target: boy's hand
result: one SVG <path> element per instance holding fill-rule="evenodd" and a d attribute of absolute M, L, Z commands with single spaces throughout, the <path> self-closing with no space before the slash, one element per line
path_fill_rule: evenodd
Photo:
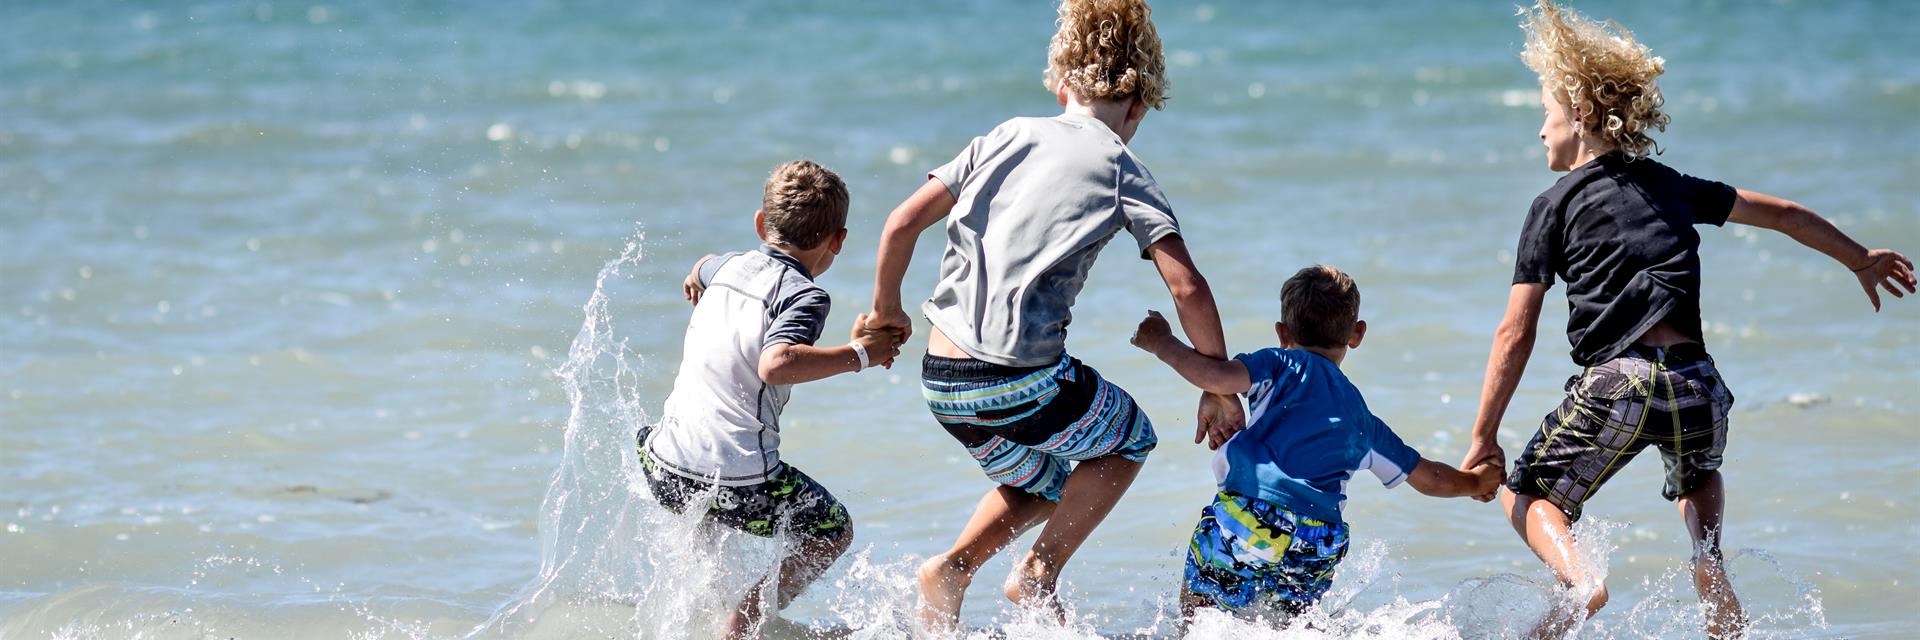
<path fill-rule="evenodd" d="M 1472 444 L 1463 460 L 1461 468 L 1477 470 L 1482 467 L 1490 467 L 1494 470 L 1495 478 L 1494 485 L 1472 495 L 1473 499 L 1482 502 L 1491 502 L 1497 495 L 1498 484 L 1504 480 L 1505 458 L 1504 451 L 1497 442 L 1482 443 L 1477 441 Z"/>
<path fill-rule="evenodd" d="M 707 255 L 695 261 L 692 268 L 683 282 L 683 294 L 689 303 L 696 305 L 704 292 L 704 287 L 700 280 L 700 271 L 703 264 L 714 256 L 712 253 Z"/>
<path fill-rule="evenodd" d="M 1216 450 L 1223 445 L 1234 435 L 1245 428 L 1245 417 L 1244 410 L 1236 396 L 1203 392 L 1198 409 L 1196 433 L 1194 443 L 1200 443 L 1204 438 L 1210 450 Z"/>
<path fill-rule="evenodd" d="M 1471 468 L 1468 472 L 1474 479 L 1474 488 L 1471 496 L 1478 500 L 1482 496 L 1493 495 L 1497 493 L 1498 487 L 1504 479 L 1504 468 L 1487 462 Z"/>
<path fill-rule="evenodd" d="M 857 317 L 852 329 L 851 342 L 859 344 L 866 350 L 870 362 L 890 369 L 894 359 L 898 355 L 905 338 L 899 330 L 889 327 L 883 328 L 875 327 L 867 315 L 863 314 Z"/>
<path fill-rule="evenodd" d="M 1136 329 L 1130 340 L 1131 344 L 1150 353 L 1156 353 L 1164 341 L 1172 337 L 1171 327 L 1167 320 L 1157 311 L 1149 310 Z"/>
<path fill-rule="evenodd" d="M 1884 288 L 1896 298 L 1903 298 L 1906 293 L 1915 293 L 1917 285 L 1913 262 L 1898 252 L 1886 249 L 1870 250 L 1865 265 L 1853 268 L 1854 274 L 1877 312 L 1882 308 L 1878 288 Z"/>
<path fill-rule="evenodd" d="M 877 307 L 864 316 L 864 326 L 876 330 L 884 330 L 889 329 L 897 331 L 902 343 L 911 338 L 913 329 L 912 320 L 901 307 L 895 305 L 885 309 Z"/>

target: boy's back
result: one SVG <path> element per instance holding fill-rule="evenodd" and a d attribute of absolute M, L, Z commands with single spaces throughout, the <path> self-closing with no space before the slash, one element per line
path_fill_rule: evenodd
<path fill-rule="evenodd" d="M 791 385 L 764 383 L 758 369 L 762 351 L 778 343 L 812 345 L 821 336 L 830 305 L 829 296 L 794 258 L 768 246 L 759 250 L 718 256 L 705 261 L 700 271 L 707 290 L 696 305 L 687 327 L 682 361 L 660 423 L 648 443 L 652 460 L 677 474 L 734 486 L 759 482 L 779 467 L 779 417 L 789 397 Z"/>
<path fill-rule="evenodd" d="M 1063 351 L 1070 309 L 1103 245 L 1121 228 L 1129 229 L 1143 255 L 1150 244 L 1179 231 L 1169 203 L 1147 170 L 1108 126 L 1089 116 L 1071 113 L 1049 118 L 1014 118 L 975 140 L 952 161 L 932 171 L 931 176 L 947 186 L 956 201 L 947 223 L 948 245 L 941 262 L 942 278 L 922 312 L 963 350 L 977 358 L 1007 366 L 1040 366 L 1054 363 Z"/>
<path fill-rule="evenodd" d="M 1246 394 L 1249 407 L 1248 428 L 1236 436 L 1215 455 L 1214 470 L 1221 489 L 1281 505 L 1299 515 L 1331 523 L 1341 522 L 1347 481 L 1358 471 L 1371 471 L 1390 488 L 1404 481 L 1422 457 L 1369 411 L 1359 391 L 1332 361 L 1306 350 L 1270 348 L 1235 357 L 1246 366 L 1251 385 Z"/>
<path fill-rule="evenodd" d="M 1735 190 L 1726 184 L 1685 175 L 1649 158 L 1629 160 L 1618 154 L 1606 154 L 1568 173 L 1535 199 L 1522 232 L 1516 256 L 1514 282 L 1551 284 L 1558 278 L 1568 282 L 1569 338 L 1577 365 L 1593 366 L 1618 356 L 1653 325 L 1663 320 L 1691 341 L 1704 342 L 1700 314 L 1701 263 L 1698 254 L 1700 239 L 1694 224 L 1724 225 L 1735 202 Z"/>

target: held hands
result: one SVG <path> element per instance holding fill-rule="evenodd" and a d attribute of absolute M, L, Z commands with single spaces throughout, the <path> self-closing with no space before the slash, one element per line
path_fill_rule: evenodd
<path fill-rule="evenodd" d="M 1504 470 L 1502 466 L 1486 462 L 1470 469 L 1466 472 L 1473 478 L 1474 484 L 1471 495 L 1477 500 L 1484 502 L 1483 496 L 1491 496 L 1496 494 L 1499 486 L 1503 482 Z"/>
<path fill-rule="evenodd" d="M 1173 336 L 1169 322 L 1157 311 L 1149 310 L 1146 317 L 1142 319 L 1130 340 L 1131 344 L 1150 353 L 1156 353 L 1162 344 Z"/>
<path fill-rule="evenodd" d="M 1196 432 L 1194 442 L 1197 444 L 1205 440 L 1209 449 L 1216 450 L 1234 435 L 1245 428 L 1245 413 L 1238 398 L 1231 395 L 1222 395 L 1203 392 L 1199 403 Z"/>
<path fill-rule="evenodd" d="M 1898 252 L 1885 249 L 1868 251 L 1868 259 L 1865 264 L 1856 268 L 1850 266 L 1877 313 L 1881 309 L 1881 303 L 1878 288 L 1883 288 L 1897 298 L 1903 298 L 1906 293 L 1916 293 L 1916 278 L 1913 262 Z"/>
<path fill-rule="evenodd" d="M 902 343 L 911 338 L 913 330 L 912 320 L 900 306 L 893 305 L 884 309 L 877 306 L 868 314 L 864 315 L 864 326 L 876 330 L 892 330 L 897 332 Z"/>
<path fill-rule="evenodd" d="M 898 328 L 890 327 L 876 326 L 866 314 L 860 314 L 854 323 L 850 343 L 858 345 L 866 351 L 869 361 L 890 369 L 894 359 L 899 353 L 901 345 L 905 342 L 905 336 Z"/>
<path fill-rule="evenodd" d="M 1476 440 L 1470 447 L 1460 466 L 1463 469 L 1470 469 L 1469 473 L 1479 475 L 1483 473 L 1482 467 L 1488 467 L 1483 472 L 1492 479 L 1491 485 L 1482 485 L 1485 491 L 1477 491 L 1471 498 L 1481 502 L 1491 502 L 1497 495 L 1498 486 L 1505 481 L 1505 467 L 1506 461 L 1504 451 L 1496 442 L 1489 441 L 1483 442 Z"/>

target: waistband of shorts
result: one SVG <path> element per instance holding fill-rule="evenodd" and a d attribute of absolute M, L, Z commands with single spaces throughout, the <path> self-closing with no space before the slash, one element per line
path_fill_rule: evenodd
<path fill-rule="evenodd" d="M 1057 368 L 1071 359 L 1063 354 L 1059 363 L 1034 367 L 1014 367 L 973 359 L 950 358 L 928 354 L 923 357 L 922 368 L 923 378 L 952 382 L 961 382 L 995 380 L 1024 377 L 1039 371 Z"/>
<path fill-rule="evenodd" d="M 1712 360 L 1704 345 L 1696 342 L 1690 342 L 1661 347 L 1656 347 L 1638 344 L 1630 344 L 1618 357 L 1629 357 L 1657 362 L 1676 363 L 1704 361 Z"/>

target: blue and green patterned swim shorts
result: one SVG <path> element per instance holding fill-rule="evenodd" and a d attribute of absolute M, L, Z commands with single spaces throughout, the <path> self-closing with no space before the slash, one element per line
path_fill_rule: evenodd
<path fill-rule="evenodd" d="M 1233 613 L 1260 613 L 1297 614 L 1318 601 L 1330 587 L 1335 567 L 1348 551 L 1348 530 L 1345 523 L 1328 523 L 1303 517 L 1268 502 L 1223 491 L 1204 509 L 1191 541 L 1184 572 L 1186 590 L 1211 606 Z"/>

